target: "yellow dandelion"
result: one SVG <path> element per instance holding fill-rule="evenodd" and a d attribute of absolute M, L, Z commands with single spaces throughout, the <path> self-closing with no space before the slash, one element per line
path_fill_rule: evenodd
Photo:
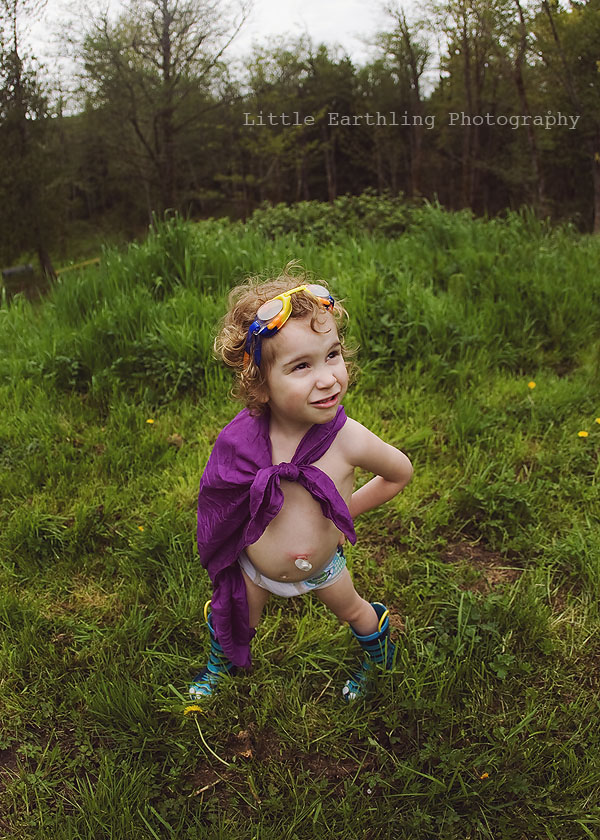
<path fill-rule="evenodd" d="M 595 422 L 599 424 L 600 424 L 600 417 L 596 417 L 598 418 L 595 418 Z"/>
<path fill-rule="evenodd" d="M 585 438 L 589 435 L 588 431 L 582 430 L 578 432 L 578 436 L 581 438 Z"/>
<path fill-rule="evenodd" d="M 187 715 L 191 713 L 195 713 L 197 712 L 201 713 L 205 713 L 203 709 L 200 706 L 196 705 L 192 705 L 187 707 L 186 707 L 183 712 L 184 715 Z"/>
<path fill-rule="evenodd" d="M 480 780 L 484 780 L 488 778 L 489 778 L 489 773 L 485 772 L 479 776 Z"/>
<path fill-rule="evenodd" d="M 536 387 L 536 383 L 534 381 L 530 381 L 529 383 L 528 381 L 528 388 L 532 390 Z"/>
<path fill-rule="evenodd" d="M 154 424 L 154 419 L 150 418 L 146 420 L 147 425 L 148 424 Z"/>
<path fill-rule="evenodd" d="M 139 531 L 142 532 L 144 531 L 144 526 L 139 525 L 138 528 Z"/>

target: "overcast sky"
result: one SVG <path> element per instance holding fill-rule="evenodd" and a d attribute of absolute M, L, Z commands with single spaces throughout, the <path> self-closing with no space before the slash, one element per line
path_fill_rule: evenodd
<path fill-rule="evenodd" d="M 368 47 L 363 43 L 384 28 L 386 18 L 381 8 L 384 3 L 377 0 L 255 0 L 254 11 L 239 40 L 236 51 L 248 51 L 253 39 L 263 43 L 269 35 L 286 34 L 298 35 L 308 33 L 315 42 L 339 43 L 358 62 L 366 60 Z"/>
<path fill-rule="evenodd" d="M 253 41 L 265 45 L 273 36 L 282 35 L 297 36 L 308 33 L 315 43 L 339 44 L 358 63 L 363 63 L 368 59 L 369 47 L 365 41 L 372 40 L 375 33 L 385 27 L 386 17 L 382 10 L 383 0 L 254 0 L 254 9 L 235 43 L 230 49 L 230 55 L 239 57 L 250 52 Z M 47 63 L 51 56 L 56 53 L 52 45 L 57 20 L 65 16 L 61 12 L 68 0 L 47 0 L 45 20 L 35 26 L 32 45 L 35 55 Z M 71 9 L 82 8 L 87 4 L 81 0 L 70 0 Z M 118 8 L 118 2 L 109 0 L 111 7 Z"/>

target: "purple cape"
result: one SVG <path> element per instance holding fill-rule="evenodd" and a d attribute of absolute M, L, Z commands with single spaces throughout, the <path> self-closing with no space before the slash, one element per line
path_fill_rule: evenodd
<path fill-rule="evenodd" d="M 270 522 L 280 512 L 284 499 L 279 480 L 298 481 L 320 503 L 324 516 L 332 520 L 354 545 L 356 538 L 353 523 L 347 506 L 330 477 L 312 464 L 324 455 L 347 419 L 343 407 L 339 406 L 334 419 L 324 424 L 314 424 L 302 438 L 290 463 L 273 464 L 269 428 L 269 413 L 255 417 L 245 408 L 219 434 L 201 479 L 199 492 L 197 540 L 201 563 L 207 570 L 213 585 L 211 612 L 214 631 L 227 657 L 238 666 L 247 667 L 251 665 L 249 615 L 245 584 L 237 559 L 241 551 L 258 540 Z"/>

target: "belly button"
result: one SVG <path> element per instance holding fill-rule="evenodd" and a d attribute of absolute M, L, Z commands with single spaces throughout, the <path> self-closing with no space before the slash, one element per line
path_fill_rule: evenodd
<path fill-rule="evenodd" d="M 300 570 L 304 571 L 308 571 L 312 569 L 312 564 L 307 560 L 306 556 L 298 556 L 295 560 L 295 566 Z"/>

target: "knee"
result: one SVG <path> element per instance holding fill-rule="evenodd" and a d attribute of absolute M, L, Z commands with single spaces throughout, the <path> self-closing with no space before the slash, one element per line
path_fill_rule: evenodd
<path fill-rule="evenodd" d="M 365 618 L 373 609 L 370 604 L 357 594 L 352 601 L 345 605 L 342 611 L 342 614 L 337 617 L 353 626 L 362 624 Z"/>

